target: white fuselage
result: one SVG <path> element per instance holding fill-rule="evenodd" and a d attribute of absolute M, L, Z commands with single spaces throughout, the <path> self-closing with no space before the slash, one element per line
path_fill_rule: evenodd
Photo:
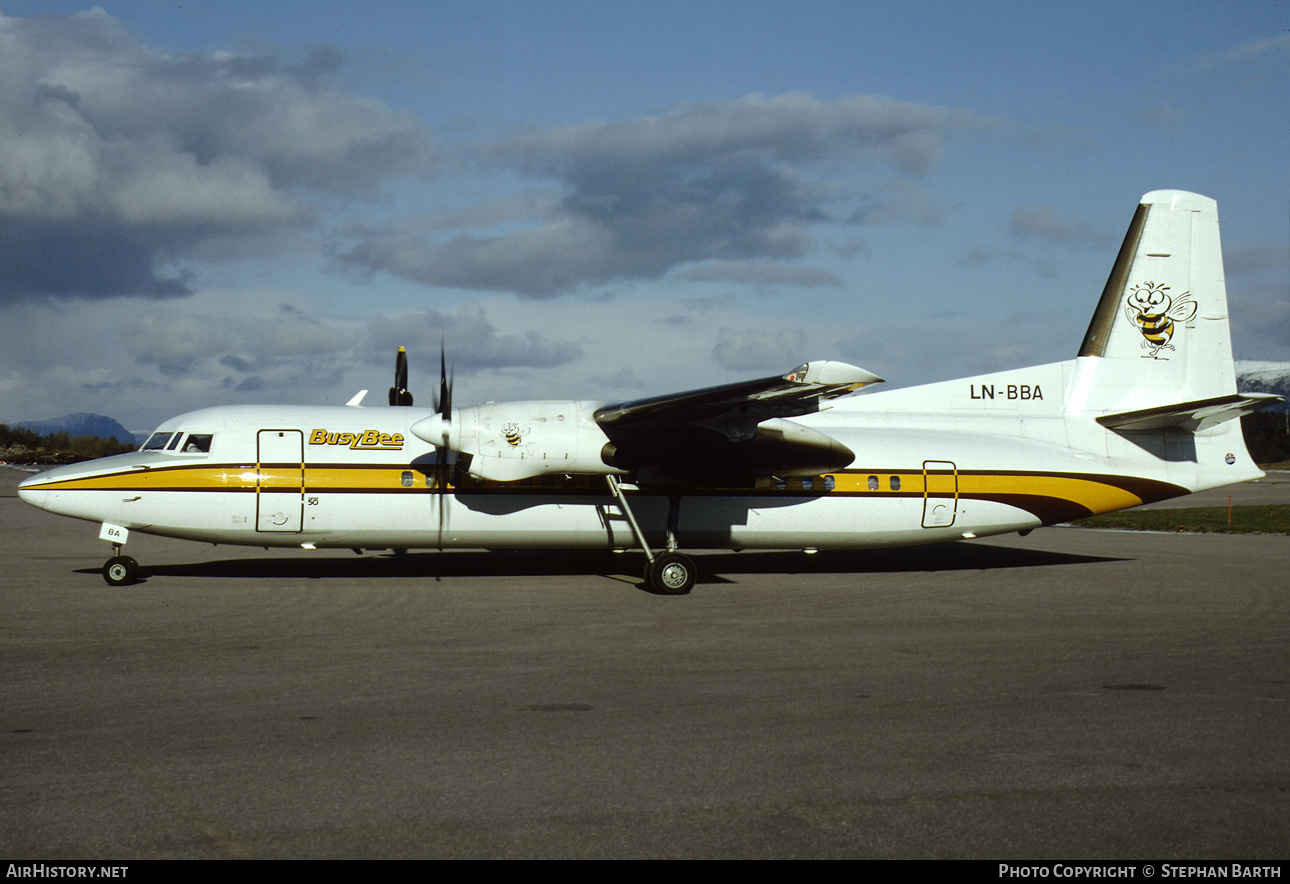
<path fill-rule="evenodd" d="M 924 387 L 844 398 L 818 413 L 794 419 L 844 443 L 857 456 L 847 468 L 818 476 L 760 480 L 745 487 L 627 488 L 632 508 L 652 546 L 665 543 L 670 503 L 675 506 L 675 541 L 683 548 L 857 548 L 930 543 L 1023 530 L 1257 477 L 1234 421 L 1196 436 L 1165 430 L 1127 440 L 1084 416 L 1066 416 L 1063 406 L 1080 366 L 1071 361 Z M 182 444 L 58 468 L 23 482 L 22 498 L 49 511 L 147 533 L 207 542 L 275 547 L 356 548 L 630 548 L 639 546 L 602 475 L 550 472 L 515 483 L 474 480 L 458 469 L 443 488 L 434 446 L 416 437 L 409 428 L 434 413 L 419 408 L 283 407 L 238 406 L 193 411 L 164 423 L 157 431 L 210 437 L 209 451 L 184 453 Z M 588 414 L 597 403 L 572 403 Z"/>

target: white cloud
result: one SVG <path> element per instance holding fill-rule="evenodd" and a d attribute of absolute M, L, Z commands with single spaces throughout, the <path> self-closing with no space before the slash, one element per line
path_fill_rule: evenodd
<path fill-rule="evenodd" d="M 741 371 L 773 373 L 787 371 L 810 358 L 806 351 L 808 337 L 802 329 L 781 329 L 773 333 L 755 329 L 722 328 L 713 350 L 714 361 L 724 368 Z"/>
<path fill-rule="evenodd" d="M 309 191 L 348 194 L 368 193 L 388 175 L 427 172 L 436 158 L 422 124 L 375 101 L 327 89 L 321 77 L 340 61 L 338 50 L 317 50 L 306 64 L 290 66 L 268 56 L 174 55 L 142 45 L 118 21 L 99 9 L 69 17 L 0 18 L 0 263 L 0 301 L 56 296 L 175 295 L 189 291 L 182 277 L 163 277 L 158 268 L 219 239 L 223 255 L 239 237 L 260 248 L 281 231 L 315 222 Z"/>
<path fill-rule="evenodd" d="M 1043 205 L 1031 207 L 1019 207 L 1012 214 L 1009 225 L 1009 233 L 1019 241 L 1037 239 L 1060 244 L 1094 248 L 1103 248 L 1112 244 L 1116 236 L 1080 218 L 1059 216 L 1050 206 Z"/>
<path fill-rule="evenodd" d="M 523 207 L 533 214 L 522 226 L 490 231 L 477 228 L 488 213 L 459 214 L 460 232 L 447 238 L 404 224 L 358 234 L 340 254 L 340 263 L 368 272 L 383 270 L 427 286 L 508 292 L 541 299 L 614 282 L 658 279 L 690 264 L 781 261 L 802 258 L 816 247 L 815 227 L 914 220 L 931 224 L 946 210 L 942 200 L 903 179 L 922 176 L 936 164 L 946 139 L 957 132 L 991 127 L 994 122 L 976 113 L 857 95 L 827 102 L 799 92 L 675 106 L 662 114 L 617 122 L 591 122 L 527 134 L 471 148 L 498 167 L 558 185 L 564 196 L 548 203 L 529 199 Z M 853 202 L 857 176 L 867 176 L 868 205 L 863 215 L 836 206 Z M 512 220 L 517 206 L 502 204 Z"/>
<path fill-rule="evenodd" d="M 1194 66 L 1198 69 L 1207 69 L 1216 65 L 1245 64 L 1266 58 L 1290 55 L 1290 33 L 1283 32 L 1272 37 L 1251 40 L 1227 50 L 1209 55 L 1199 60 Z"/>
<path fill-rule="evenodd" d="M 683 279 L 701 282 L 718 281 L 757 286 L 830 287 L 843 288 L 843 281 L 834 274 L 813 268 L 760 262 L 713 262 L 688 269 L 676 274 Z"/>
<path fill-rule="evenodd" d="M 376 360 L 383 362 L 401 346 L 412 345 L 425 352 L 422 360 L 428 362 L 430 353 L 442 345 L 454 367 L 469 371 L 484 369 L 547 368 L 568 364 L 581 356 L 581 349 L 572 341 L 554 341 L 533 330 L 517 333 L 499 333 L 487 317 L 485 310 L 479 303 L 462 304 L 453 314 L 430 310 L 396 316 L 378 316 L 370 319 L 362 347 L 369 361 Z"/>

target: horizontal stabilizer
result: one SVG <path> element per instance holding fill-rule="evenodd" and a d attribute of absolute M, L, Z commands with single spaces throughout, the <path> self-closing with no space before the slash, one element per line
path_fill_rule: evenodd
<path fill-rule="evenodd" d="M 1218 397 L 1101 416 L 1096 419 L 1102 425 L 1115 431 L 1145 431 L 1176 427 L 1192 432 L 1209 428 L 1280 401 L 1281 397 L 1271 394 L 1250 393 Z"/>

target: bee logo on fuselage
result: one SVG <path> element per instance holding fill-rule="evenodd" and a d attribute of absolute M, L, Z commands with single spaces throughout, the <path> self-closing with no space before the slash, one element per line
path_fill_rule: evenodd
<path fill-rule="evenodd" d="M 1178 324 L 1185 324 L 1195 317 L 1198 307 L 1197 302 L 1191 299 L 1190 292 L 1184 292 L 1175 298 L 1169 295 L 1170 286 L 1147 281 L 1132 287 L 1125 304 L 1125 316 L 1143 335 L 1142 347 L 1149 352 L 1143 354 L 1144 358 L 1166 359 L 1162 351 L 1172 351 L 1176 348 L 1171 342 L 1177 332 Z"/>
<path fill-rule="evenodd" d="M 360 432 L 330 432 L 324 429 L 316 429 L 311 432 L 309 445 L 323 445 L 347 447 L 352 450 L 402 450 L 404 442 L 402 434 L 383 433 L 377 430 L 368 430 Z"/>

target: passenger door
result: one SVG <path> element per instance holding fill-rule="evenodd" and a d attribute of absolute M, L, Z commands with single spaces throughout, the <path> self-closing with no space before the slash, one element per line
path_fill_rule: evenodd
<path fill-rule="evenodd" d="M 257 437 L 258 451 L 256 496 L 257 504 L 257 532 L 298 533 L 302 528 L 304 497 L 303 430 L 260 430 Z"/>

